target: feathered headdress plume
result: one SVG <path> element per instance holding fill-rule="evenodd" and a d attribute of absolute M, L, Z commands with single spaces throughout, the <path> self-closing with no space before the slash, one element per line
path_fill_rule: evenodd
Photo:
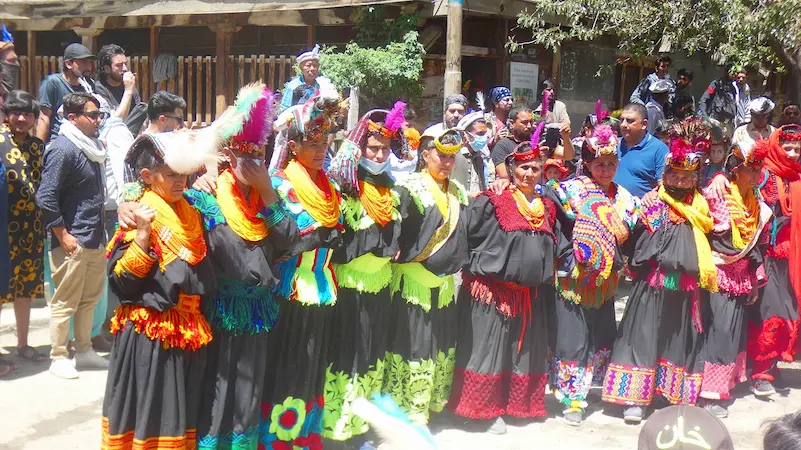
<path fill-rule="evenodd" d="M 483 92 L 484 91 L 477 91 L 476 94 L 476 104 L 480 112 L 486 112 L 485 96 Z"/>
<path fill-rule="evenodd" d="M 602 109 L 603 102 L 602 99 L 598 99 L 595 106 L 596 122 L 598 124 L 602 123 L 605 119 L 609 117 L 609 112 L 605 110 Z"/>
<path fill-rule="evenodd" d="M 543 94 L 541 112 L 542 117 L 547 117 L 548 114 L 550 110 L 550 92 L 546 91 Z"/>
<path fill-rule="evenodd" d="M 406 121 L 404 113 L 405 113 L 406 103 L 401 101 L 397 101 L 387 115 L 385 120 L 384 127 L 388 130 L 393 134 L 400 130 Z"/>
<path fill-rule="evenodd" d="M 531 148 L 539 148 L 540 139 L 543 130 L 545 126 L 545 121 L 540 121 L 537 127 L 530 137 Z"/>
<path fill-rule="evenodd" d="M 233 144 L 251 144 L 256 148 L 261 148 L 266 142 L 271 133 L 274 116 L 274 109 L 273 94 L 262 81 L 246 85 L 240 90 L 233 106 L 229 107 L 217 121 L 216 127 L 221 141 Z M 240 150 L 247 151 L 244 145 L 240 145 Z"/>

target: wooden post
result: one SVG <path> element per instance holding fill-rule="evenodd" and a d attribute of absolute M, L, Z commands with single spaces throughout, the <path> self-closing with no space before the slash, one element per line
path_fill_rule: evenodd
<path fill-rule="evenodd" d="M 462 87 L 461 58 L 462 34 L 462 6 L 463 0 L 448 0 L 447 21 L 446 67 L 444 82 L 444 96 L 461 93 Z"/>
<path fill-rule="evenodd" d="M 234 78 L 233 64 L 228 63 L 228 57 L 231 53 L 232 39 L 232 34 L 242 28 L 231 24 L 220 24 L 208 27 L 216 33 L 216 55 L 215 74 L 216 112 L 215 117 L 219 117 L 227 108 L 229 104 L 233 102 L 234 96 L 233 88 Z M 206 89 L 211 90 L 211 85 Z M 211 92 L 207 93 L 211 96 Z"/>
<path fill-rule="evenodd" d="M 27 45 L 28 67 L 28 82 L 29 92 L 33 95 L 38 98 L 38 91 L 39 83 L 41 79 L 39 75 L 38 65 L 36 63 L 36 32 L 31 30 L 27 31 Z"/>
<path fill-rule="evenodd" d="M 160 28 L 155 26 L 150 26 L 149 53 L 149 58 L 151 69 L 151 71 L 155 64 L 155 60 L 158 53 L 159 43 L 159 34 Z M 162 89 L 161 84 L 157 85 L 153 84 L 149 90 L 149 92 L 155 92 Z M 166 81 L 164 85 L 164 88 L 166 88 Z"/>
<path fill-rule="evenodd" d="M 315 43 L 315 25 L 310 24 L 308 25 L 307 26 L 307 48 L 311 48 L 314 47 Z"/>
<path fill-rule="evenodd" d="M 97 28 L 73 28 L 74 32 L 81 37 L 81 41 L 84 46 L 88 48 L 91 52 L 95 52 L 98 50 L 97 45 L 97 38 L 103 31 L 103 29 Z"/>

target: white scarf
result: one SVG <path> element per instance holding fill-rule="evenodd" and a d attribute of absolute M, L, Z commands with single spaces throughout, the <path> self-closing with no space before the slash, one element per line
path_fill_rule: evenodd
<path fill-rule="evenodd" d="M 66 120 L 61 125 L 60 130 L 60 134 L 65 136 L 75 145 L 79 148 L 90 161 L 98 163 L 104 164 L 106 159 L 106 150 L 102 143 L 96 138 L 87 136 L 82 132 L 73 124 Z"/>

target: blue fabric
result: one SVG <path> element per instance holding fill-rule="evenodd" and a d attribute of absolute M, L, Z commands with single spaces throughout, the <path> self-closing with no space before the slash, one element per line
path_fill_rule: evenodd
<path fill-rule="evenodd" d="M 9 245 L 8 232 L 8 215 L 9 211 L 8 198 L 8 187 L 5 167 L 0 160 L 0 230 L 2 230 L 2 235 L 0 235 L 0 295 L 4 296 L 8 294 L 11 271 L 11 266 Z"/>
<path fill-rule="evenodd" d="M 656 187 L 658 182 L 662 177 L 664 170 L 665 159 L 669 152 L 667 146 L 657 138 L 650 134 L 646 134 L 645 138 L 638 144 L 630 148 L 626 147 L 625 141 L 621 139 L 618 149 L 620 162 L 614 181 L 626 189 L 633 195 L 639 198 Z"/>
<path fill-rule="evenodd" d="M 272 329 L 277 322 L 279 311 L 279 304 L 275 301 L 274 294 L 263 287 L 255 286 L 250 286 L 241 281 L 233 280 L 220 280 L 219 290 L 214 302 L 206 313 L 207 318 L 212 324 L 237 336 L 247 334 L 252 335 Z"/>

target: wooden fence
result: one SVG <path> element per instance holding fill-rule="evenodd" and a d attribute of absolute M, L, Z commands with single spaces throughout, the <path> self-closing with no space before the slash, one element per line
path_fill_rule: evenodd
<path fill-rule="evenodd" d="M 208 56 L 199 57 L 187 56 L 177 56 L 177 75 L 167 81 L 154 85 L 152 63 L 149 57 L 129 57 L 129 69 L 137 75 L 137 87 L 144 102 L 157 90 L 165 90 L 183 97 L 187 103 L 186 120 L 187 126 L 202 126 L 211 122 L 216 116 L 216 97 L 219 90 L 215 84 L 216 57 Z M 228 64 L 232 65 L 234 89 L 230 92 L 236 93 L 243 85 L 262 79 L 274 91 L 280 91 L 286 81 L 294 76 L 295 56 L 261 55 L 228 55 Z M 20 88 L 32 93 L 38 98 L 38 84 L 49 74 L 62 72 L 63 58 L 54 56 L 35 56 L 33 60 L 23 55 L 20 59 Z"/>

